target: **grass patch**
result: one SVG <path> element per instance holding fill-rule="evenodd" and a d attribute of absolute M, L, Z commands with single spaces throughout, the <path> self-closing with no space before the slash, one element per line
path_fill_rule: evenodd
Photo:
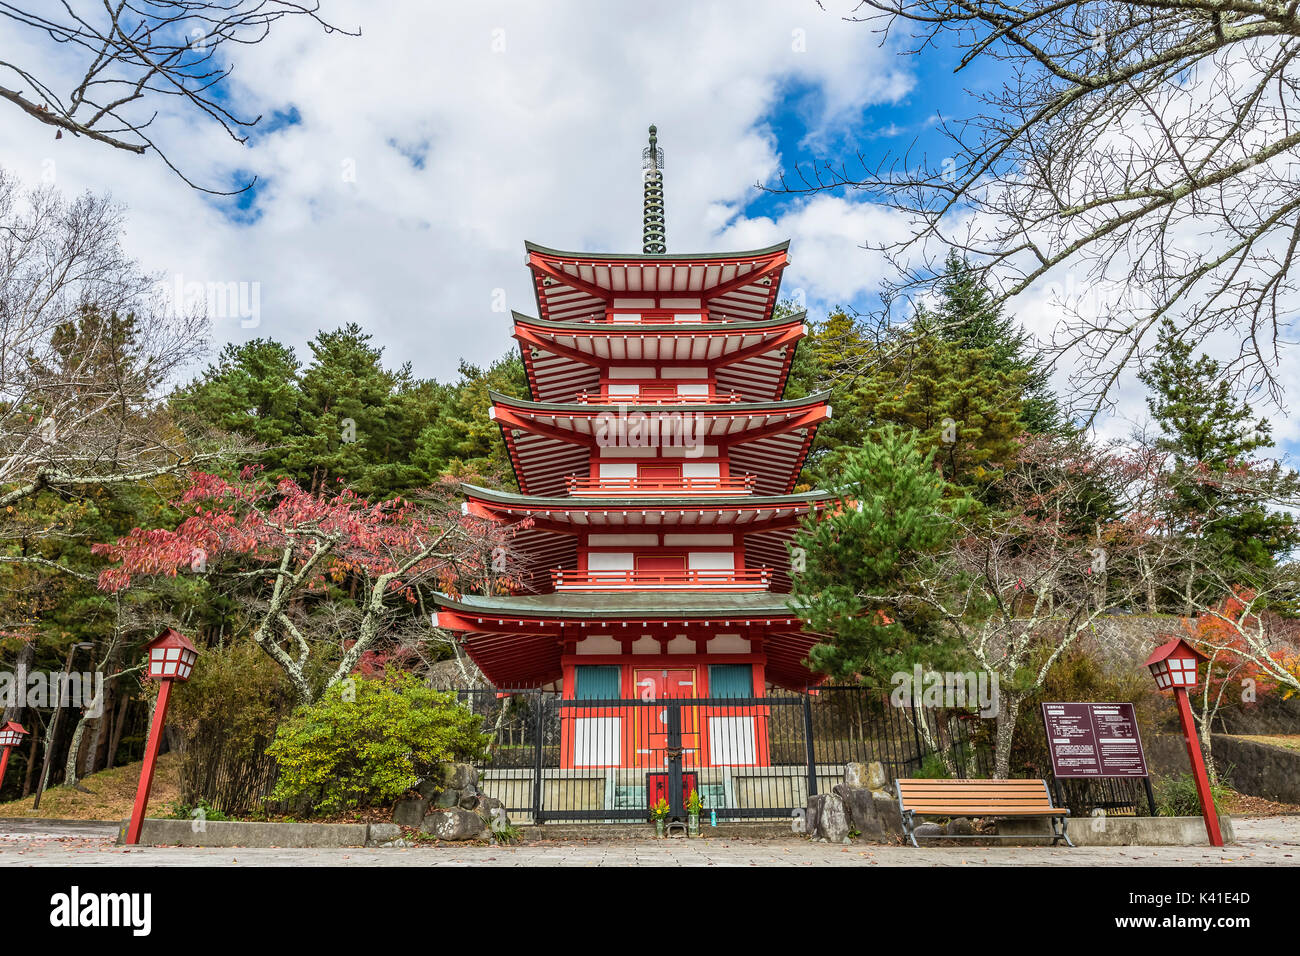
<path fill-rule="evenodd" d="M 33 796 L 0 804 L 0 818 L 39 818 L 118 821 L 130 817 L 142 766 L 142 762 L 135 762 L 87 776 L 80 784 L 91 792 L 85 793 L 73 788 L 60 786 L 47 789 L 43 795 L 39 811 L 32 811 Z M 166 807 L 180 800 L 180 756 L 174 752 L 158 757 L 150 798 L 150 814 L 156 816 L 163 814 Z"/>
<path fill-rule="evenodd" d="M 1282 748 L 1293 751 L 1300 752 L 1300 734 L 1278 734 L 1276 735 L 1238 735 L 1241 739 Z"/>

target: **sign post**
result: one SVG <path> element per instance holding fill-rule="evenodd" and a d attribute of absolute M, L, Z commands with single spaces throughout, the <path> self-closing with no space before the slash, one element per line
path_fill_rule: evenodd
<path fill-rule="evenodd" d="M 1107 778 L 1148 777 L 1148 772 L 1132 703 L 1089 703 L 1044 703 L 1042 707 L 1054 776 L 1061 778 Z"/>
<path fill-rule="evenodd" d="M 1068 702 L 1064 703 L 1043 703 L 1042 709 L 1054 779 L 1058 785 L 1057 795 L 1060 799 L 1059 781 L 1064 778 L 1142 778 L 1151 812 L 1155 814 L 1155 802 L 1133 705 L 1129 703 Z"/>

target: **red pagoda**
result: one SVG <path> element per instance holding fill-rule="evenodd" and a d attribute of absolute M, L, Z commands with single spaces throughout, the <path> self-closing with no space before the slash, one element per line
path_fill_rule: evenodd
<path fill-rule="evenodd" d="M 795 493 L 796 480 L 819 425 L 831 416 L 826 393 L 783 399 L 797 342 L 808 333 L 803 314 L 774 315 L 789 243 L 744 253 L 668 254 L 664 246 L 661 153 L 651 126 L 650 147 L 644 151 L 646 212 L 642 255 L 572 253 L 526 244 L 539 315 L 514 314 L 514 336 L 520 343 L 531 399 L 492 394 L 491 416 L 501 427 L 520 493 L 465 486 L 467 512 L 521 527 L 513 539 L 526 588 L 510 596 L 440 596 L 436 625 L 454 632 L 471 658 L 497 688 L 550 688 L 569 701 L 693 701 L 680 732 L 688 767 L 767 763 L 760 699 L 773 687 L 802 690 L 815 679 L 803 662 L 814 639 L 789 606 L 790 538 L 799 522 L 828 503 L 826 492 Z M 578 712 L 563 726 L 562 766 L 638 768 L 661 763 L 662 733 L 652 709 L 608 707 L 591 717 Z M 727 700 L 746 706 L 714 711 L 710 702 Z"/>

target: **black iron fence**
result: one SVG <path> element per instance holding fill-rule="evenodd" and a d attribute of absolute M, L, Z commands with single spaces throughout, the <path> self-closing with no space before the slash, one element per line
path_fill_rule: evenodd
<path fill-rule="evenodd" d="M 975 743 L 971 731 L 980 718 L 960 710 L 895 708 L 861 687 L 823 687 L 804 693 L 782 693 L 761 697 L 586 700 L 565 700 L 555 691 L 479 689 L 457 691 L 461 700 L 482 716 L 492 755 L 479 769 L 485 792 L 502 800 L 511 817 L 523 821 L 642 821 L 661 799 L 672 817 L 681 818 L 693 791 L 702 800 L 704 817 L 725 820 L 788 818 L 814 795 L 842 781 L 846 762 L 881 763 L 889 779 L 905 776 L 980 776 L 991 770 L 991 755 Z"/>

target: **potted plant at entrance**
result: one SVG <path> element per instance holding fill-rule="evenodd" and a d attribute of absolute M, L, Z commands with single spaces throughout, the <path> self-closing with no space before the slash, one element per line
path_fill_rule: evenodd
<path fill-rule="evenodd" d="M 657 802 L 650 807 L 651 815 L 655 825 L 656 833 L 656 837 L 663 837 L 665 833 L 665 825 L 666 819 L 671 811 L 670 806 L 666 800 L 661 797 Z"/>
<path fill-rule="evenodd" d="M 697 790 L 693 788 L 690 792 L 686 805 L 688 817 L 688 836 L 700 836 L 700 814 L 703 806 L 703 802 Z"/>

